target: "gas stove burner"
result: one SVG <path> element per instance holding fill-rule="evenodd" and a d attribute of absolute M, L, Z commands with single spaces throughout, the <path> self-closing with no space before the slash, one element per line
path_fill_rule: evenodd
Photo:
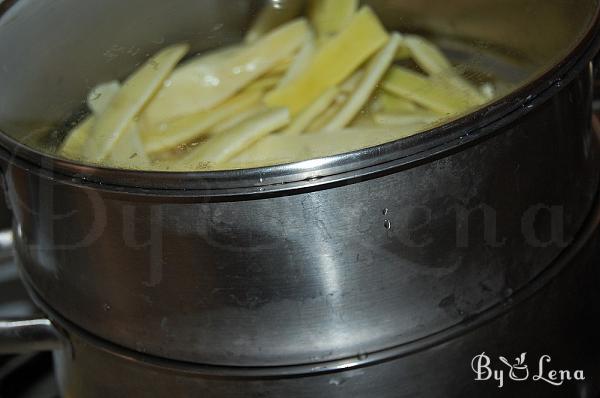
<path fill-rule="evenodd" d="M 10 356 L 0 356 L 0 398 L 56 398 L 60 397 L 54 377 L 51 353 L 39 353 Z M 39 312 L 31 302 L 19 279 L 18 271 L 12 255 L 12 240 L 9 232 L 0 232 L 0 319 L 9 318 L 30 317 Z"/>

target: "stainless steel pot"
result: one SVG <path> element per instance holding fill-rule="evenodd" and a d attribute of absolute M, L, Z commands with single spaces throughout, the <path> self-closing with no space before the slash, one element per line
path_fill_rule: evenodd
<path fill-rule="evenodd" d="M 14 215 L 15 245 L 25 282 L 52 322 L 0 323 L 0 337 L 31 341 L 43 336 L 44 348 L 57 348 L 56 359 L 64 395 L 77 397 L 194 395 L 222 397 L 309 396 L 488 396 L 505 393 L 494 385 L 473 382 L 470 359 L 479 352 L 551 352 L 570 365 L 597 373 L 600 367 L 598 332 L 598 283 L 595 200 L 598 188 L 598 139 L 591 127 L 592 74 L 590 61 L 598 49 L 599 5 L 596 0 L 496 1 L 369 1 L 389 26 L 431 32 L 475 45 L 476 62 L 485 67 L 490 50 L 522 85 L 506 97 L 445 126 L 400 141 L 324 159 L 251 170 L 198 173 L 161 173 L 103 169 L 54 158 L 23 145 L 28 134 L 64 120 L 78 107 L 88 87 L 101 80 L 124 75 L 151 52 L 164 44 L 190 38 L 198 51 L 238 39 L 256 5 L 249 1 L 52 1 L 22 0 L 3 2 L 0 29 L 0 141 L 4 177 Z M 545 396 L 598 391 L 598 380 L 573 382 L 558 390 L 527 383 L 506 386 L 514 395 L 544 391 Z"/>

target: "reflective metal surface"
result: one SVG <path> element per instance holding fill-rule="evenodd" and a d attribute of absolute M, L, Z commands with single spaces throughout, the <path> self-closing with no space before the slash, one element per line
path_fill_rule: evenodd
<path fill-rule="evenodd" d="M 103 170 L 54 161 L 17 148 L 6 136 L 1 139 L 3 170 L 15 219 L 15 243 L 24 278 L 59 323 L 71 331 L 72 349 L 55 353 L 65 394 L 80 397 L 144 395 L 261 396 L 492 396 L 500 392 L 473 384 L 468 362 L 480 351 L 524 350 L 541 353 L 550 346 L 562 362 L 597 372 L 598 269 L 595 261 L 579 260 L 537 294 L 513 308 L 510 301 L 548 275 L 558 257 L 573 243 L 589 216 L 598 186 L 598 139 L 591 127 L 592 78 L 589 63 L 597 48 L 597 1 L 562 1 L 488 2 L 474 1 L 420 3 L 425 28 L 439 25 L 439 31 L 469 37 L 485 30 L 491 36 L 486 40 L 527 54 L 538 39 L 534 61 L 522 60 L 541 77 L 502 101 L 443 128 L 399 142 L 324 161 L 242 172 L 169 175 Z M 18 138 L 35 130 L 30 122 L 19 125 L 19 117 L 39 116 L 41 125 L 67 117 L 90 86 L 104 78 L 124 75 L 149 52 L 169 42 L 198 35 L 197 50 L 237 39 L 249 16 L 250 2 L 172 1 L 40 2 L 21 0 L 0 21 L 0 93 L 0 127 Z M 392 22 L 412 24 L 417 1 L 396 2 L 373 1 Z M 317 375 L 228 377 L 222 370 L 266 372 L 310 368 Z M 472 322 L 502 304 L 511 310 L 483 326 Z M 322 363 L 357 365 L 349 371 L 319 373 Z M 508 25 L 503 29 L 489 25 L 500 14 Z M 44 32 L 48 51 L 38 51 L 40 32 Z M 570 384 L 567 388 L 595 391 L 596 386 Z M 543 396 L 564 396 L 565 390 L 552 390 Z M 458 5 L 468 17 L 461 21 Z"/>
<path fill-rule="evenodd" d="M 155 397 L 196 395 L 209 398 L 274 397 L 320 397 L 393 398 L 416 397 L 439 398 L 485 397 L 596 397 L 600 392 L 600 381 L 597 376 L 600 372 L 600 308 L 597 304 L 600 299 L 599 237 L 597 229 L 591 238 L 588 230 L 582 234 L 574 246 L 533 283 L 492 311 L 482 325 L 477 316 L 447 340 L 431 345 L 417 342 L 413 351 L 382 361 L 371 361 L 367 355 L 356 357 L 354 362 L 366 365 L 324 372 L 318 366 L 306 367 L 302 376 L 286 377 L 284 372 L 294 372 L 298 369 L 214 368 L 164 361 L 123 350 L 72 329 L 73 351 L 55 352 L 55 361 L 62 370 L 61 384 L 64 395 L 91 398 L 113 396 L 134 396 Z M 551 369 L 583 370 L 586 381 L 566 381 L 562 386 L 554 386 L 542 381 L 513 382 L 508 378 L 501 389 L 495 381 L 476 381 L 471 366 L 472 357 L 483 352 L 493 358 L 500 355 L 515 356 L 526 351 L 531 375 L 538 373 L 537 359 L 544 355 L 552 356 Z M 598 212 L 591 219 L 588 228 L 598 224 Z"/>
<path fill-rule="evenodd" d="M 51 350 L 60 349 L 61 345 L 58 333 L 52 324 L 48 319 L 39 318 L 35 319 L 0 320 L 0 354 L 28 352 L 46 351 Z"/>
<path fill-rule="evenodd" d="M 561 92 L 490 139 L 447 156 L 433 157 L 410 169 L 328 189 L 300 190 L 288 195 L 217 201 L 203 196 L 177 198 L 149 192 L 111 192 L 94 185 L 84 186 L 38 176 L 36 171 L 13 165 L 6 174 L 18 228 L 14 239 L 25 276 L 50 305 L 68 319 L 103 338 L 138 351 L 164 357 L 208 364 L 261 366 L 307 363 L 354 356 L 404 344 L 450 327 L 494 305 L 535 278 L 573 238 L 587 216 L 597 187 L 598 142 L 591 129 L 591 75 L 584 72 Z"/>

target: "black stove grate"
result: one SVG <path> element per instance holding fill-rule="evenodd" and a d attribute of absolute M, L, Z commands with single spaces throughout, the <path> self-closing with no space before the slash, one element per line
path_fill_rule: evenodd
<path fill-rule="evenodd" d="M 0 358 L 0 398 L 58 398 L 60 397 L 54 376 L 51 353 L 41 353 L 39 354 L 33 354 L 14 356 L 9 356 Z"/>

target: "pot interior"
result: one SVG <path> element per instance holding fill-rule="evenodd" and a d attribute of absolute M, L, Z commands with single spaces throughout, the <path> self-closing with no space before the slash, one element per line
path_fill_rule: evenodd
<path fill-rule="evenodd" d="M 65 136 L 65 132 L 82 118 L 87 94 L 96 84 L 116 78 L 123 79 L 158 50 L 172 43 L 187 42 L 191 45 L 190 55 L 241 41 L 254 17 L 263 5 L 260 1 L 238 0 L 173 0 L 168 2 L 156 0 L 103 1 L 59 0 L 44 3 L 34 0 L 7 0 L 0 7 L 3 11 L 0 21 L 0 130 L 17 141 L 33 146 L 35 150 L 54 149 Z M 424 34 L 442 47 L 454 63 L 465 70 L 477 71 L 476 76 L 488 77 L 502 83 L 500 92 L 504 95 L 542 75 L 570 53 L 590 28 L 598 5 L 596 0 L 582 0 L 575 8 L 570 0 L 458 0 L 450 2 L 446 0 L 373 0 L 367 2 L 389 30 Z"/>

